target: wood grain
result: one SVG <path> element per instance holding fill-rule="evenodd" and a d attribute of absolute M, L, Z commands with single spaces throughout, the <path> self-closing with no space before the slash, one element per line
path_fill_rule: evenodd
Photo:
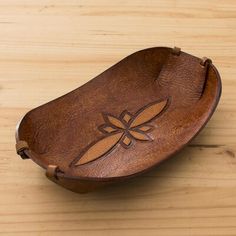
<path fill-rule="evenodd" d="M 70 0 L 0 0 L 0 95 L 0 179 L 0 235 L 103 235 L 177 235 L 181 236 L 236 235 L 236 68 L 236 0 L 189 1 L 185 0 L 114 1 Z M 206 56 L 211 58 L 221 73 L 223 85 L 222 98 L 217 110 L 210 122 L 190 146 L 155 170 L 130 182 L 85 195 L 79 195 L 60 188 L 46 179 L 42 170 L 30 161 L 22 161 L 15 153 L 14 146 L 15 142 L 14 135 L 15 126 L 24 113 L 83 84 L 130 53 L 150 46 L 177 46 L 188 52 L 199 57 Z"/>

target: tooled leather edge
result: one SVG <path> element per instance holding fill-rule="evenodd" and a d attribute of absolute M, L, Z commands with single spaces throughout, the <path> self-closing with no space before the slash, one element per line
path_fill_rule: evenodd
<path fill-rule="evenodd" d="M 210 66 L 211 64 L 212 66 L 212 60 L 206 57 L 202 57 L 201 62 L 200 60 L 200 64 L 201 66 L 206 68 L 206 73 L 205 77 L 207 78 Z M 202 90 L 201 97 L 203 96 L 206 86 L 206 84 L 207 80 L 205 79 Z"/>

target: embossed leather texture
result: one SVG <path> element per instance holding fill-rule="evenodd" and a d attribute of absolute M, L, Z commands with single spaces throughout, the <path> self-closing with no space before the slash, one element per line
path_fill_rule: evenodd
<path fill-rule="evenodd" d="M 16 135 L 17 146 L 17 153 L 24 159 L 29 158 L 45 169 L 47 177 L 58 184 L 75 192 L 85 192 L 93 190 L 101 186 L 113 183 L 144 172 L 157 165 L 180 150 L 195 137 L 207 122 L 213 113 L 220 98 L 221 88 L 220 76 L 210 60 L 206 58 L 200 59 L 181 51 L 177 48 L 156 47 L 139 51 L 125 58 L 81 87 L 59 98 L 28 112 L 21 121 L 18 127 Z"/>

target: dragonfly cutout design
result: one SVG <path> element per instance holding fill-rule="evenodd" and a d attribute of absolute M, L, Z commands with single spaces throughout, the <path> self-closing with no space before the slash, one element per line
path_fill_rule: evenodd
<path fill-rule="evenodd" d="M 71 164 L 75 166 L 79 166 L 91 162 L 108 154 L 112 151 L 119 145 L 126 149 L 130 147 L 135 141 L 146 142 L 153 140 L 149 133 L 154 129 L 154 125 L 148 124 L 151 122 L 163 113 L 168 103 L 168 99 L 164 99 L 164 100 L 153 102 L 149 104 L 142 108 L 133 115 L 125 109 L 118 118 L 110 114 L 103 114 L 103 116 L 105 123 L 97 128 L 106 135 L 105 136 L 89 145 L 80 154 Z"/>

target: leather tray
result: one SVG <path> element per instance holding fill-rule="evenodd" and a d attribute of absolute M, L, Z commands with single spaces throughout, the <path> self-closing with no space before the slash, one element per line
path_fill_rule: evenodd
<path fill-rule="evenodd" d="M 46 170 L 47 177 L 61 186 L 76 192 L 85 192 L 93 190 L 98 187 L 116 182 L 142 173 L 159 164 L 180 150 L 193 139 L 205 125 L 215 110 L 221 94 L 221 85 L 220 76 L 210 60 L 206 58 L 201 59 L 183 52 L 178 48 L 155 47 L 139 51 L 125 58 L 84 85 L 65 95 L 28 112 L 23 118 L 18 126 L 16 134 L 16 145 L 17 153 L 24 159 L 29 158 Z"/>

